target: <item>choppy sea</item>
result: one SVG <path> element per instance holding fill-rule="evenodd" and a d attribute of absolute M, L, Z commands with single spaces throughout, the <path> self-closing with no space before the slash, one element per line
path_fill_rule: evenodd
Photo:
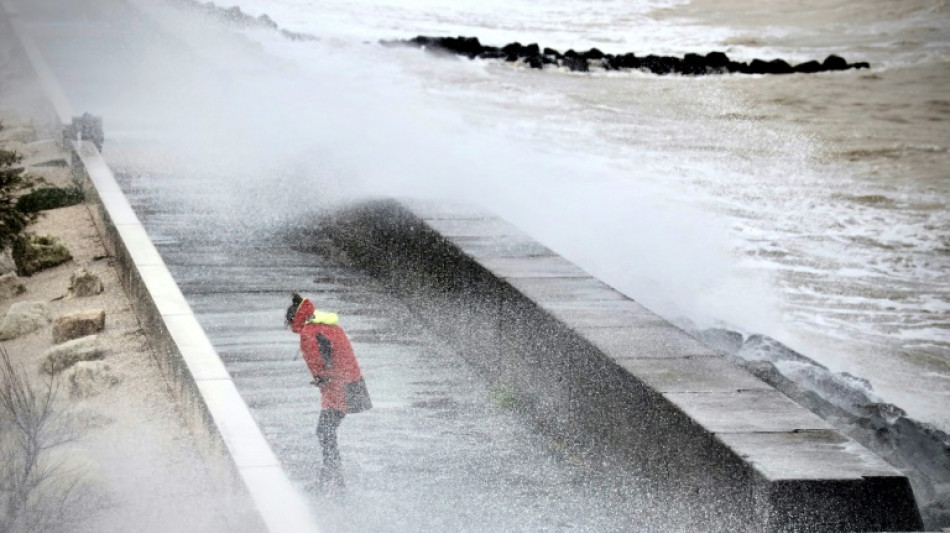
<path fill-rule="evenodd" d="M 274 134 L 291 162 L 302 149 L 316 168 L 314 201 L 346 192 L 447 196 L 483 204 L 613 286 L 676 323 L 695 328 L 718 327 L 771 336 L 827 366 L 868 379 L 877 393 L 917 418 L 950 430 L 950 99 L 950 7 L 944 0 L 802 0 L 780 3 L 749 0 L 545 0 L 215 0 L 220 7 L 238 6 L 251 15 L 266 14 L 284 29 L 318 36 L 317 42 L 293 42 L 248 29 L 251 41 L 298 73 L 271 101 L 232 103 L 264 114 L 292 116 L 301 128 Z M 793 64 L 834 54 L 871 64 L 871 69 L 810 75 L 682 77 L 633 72 L 574 73 L 549 67 L 540 72 L 518 64 L 435 56 L 420 50 L 380 47 L 377 41 L 421 35 L 477 36 L 483 44 L 536 43 L 543 47 L 644 55 L 725 52 L 737 60 L 784 58 Z"/>

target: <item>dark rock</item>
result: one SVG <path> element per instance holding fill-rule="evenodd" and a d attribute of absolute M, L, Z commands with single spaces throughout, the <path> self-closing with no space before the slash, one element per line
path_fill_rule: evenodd
<path fill-rule="evenodd" d="M 842 58 L 836 55 L 830 55 L 823 61 L 822 66 L 824 70 L 834 71 L 845 70 L 848 68 L 847 62 Z"/>
<path fill-rule="evenodd" d="M 764 60 L 755 58 L 751 63 L 733 61 L 723 52 L 715 51 L 704 54 L 688 53 L 683 57 L 650 55 L 640 58 L 633 53 L 617 54 L 607 54 L 595 47 L 580 53 L 571 48 L 562 54 L 558 50 L 546 47 L 542 49 L 536 42 L 525 46 L 518 42 L 512 42 L 500 48 L 482 45 L 476 37 L 430 37 L 420 35 L 405 41 L 380 41 L 384 45 L 403 44 L 421 47 L 432 50 L 441 50 L 470 58 L 501 59 L 510 62 L 522 61 L 531 68 L 541 68 L 547 64 L 557 64 L 572 71 L 587 72 L 592 66 L 608 70 L 637 69 L 647 70 L 658 75 L 677 73 L 688 75 L 700 75 L 730 73 L 755 74 L 786 74 L 795 72 L 812 73 L 827 70 L 839 70 L 869 68 L 867 63 L 848 64 L 844 59 L 832 54 L 822 62 L 809 61 L 793 67 L 783 59 Z"/>
<path fill-rule="evenodd" d="M 680 72 L 682 61 L 678 58 L 667 56 L 661 56 L 649 55 L 641 59 L 641 67 L 659 75 L 663 75 L 675 72 Z"/>
<path fill-rule="evenodd" d="M 468 57 L 472 59 L 476 57 L 483 52 L 483 48 L 477 37 L 446 37 L 432 38 L 420 36 L 413 39 L 413 44 L 435 51 L 444 51 Z"/>
<path fill-rule="evenodd" d="M 850 68 L 857 69 L 869 69 L 870 67 L 869 63 L 865 62 L 858 62 L 850 65 Z"/>
<path fill-rule="evenodd" d="M 729 72 L 746 74 L 750 74 L 752 73 L 748 63 L 744 62 L 738 62 L 730 61 L 728 64 L 727 69 Z"/>
<path fill-rule="evenodd" d="M 495 48 L 495 49 L 486 50 L 481 53 L 478 57 L 485 59 L 501 59 L 509 57 L 503 52 L 499 49 Z"/>
<path fill-rule="evenodd" d="M 583 54 L 583 57 L 589 60 L 595 60 L 604 59 L 605 56 L 603 52 L 596 48 L 592 48 Z"/>
<path fill-rule="evenodd" d="M 793 72 L 793 70 L 789 63 L 781 59 L 775 59 L 769 62 L 770 73 L 775 74 L 789 74 Z"/>
<path fill-rule="evenodd" d="M 572 71 L 579 72 L 589 72 L 589 65 L 586 59 L 583 58 L 576 55 L 569 56 L 565 54 L 561 61 L 561 65 Z"/>
<path fill-rule="evenodd" d="M 544 64 L 543 58 L 539 55 L 535 55 L 533 56 L 529 56 L 524 59 L 525 64 L 531 68 L 538 69 L 542 69 Z"/>
<path fill-rule="evenodd" d="M 756 58 L 749 64 L 749 72 L 753 74 L 767 74 L 769 69 L 768 63 Z"/>
<path fill-rule="evenodd" d="M 697 54 L 689 53 L 684 56 L 682 63 L 682 74 L 695 75 L 706 74 L 708 65 L 705 57 Z"/>
<path fill-rule="evenodd" d="M 628 53 L 615 56 L 613 60 L 618 67 L 618 68 L 629 69 L 638 69 L 642 67 L 640 59 L 633 53 Z"/>
<path fill-rule="evenodd" d="M 408 43 L 416 45 L 422 47 L 431 45 L 435 40 L 435 38 L 421 35 L 419 35 L 407 41 Z"/>
<path fill-rule="evenodd" d="M 524 48 L 525 47 L 518 42 L 514 42 L 506 45 L 501 48 L 502 52 L 506 53 L 509 57 L 513 55 L 517 57 L 521 55 Z"/>
<path fill-rule="evenodd" d="M 730 61 L 728 57 L 725 53 L 713 51 L 705 55 L 706 64 L 710 67 L 714 69 L 724 69 L 728 67 Z"/>
<path fill-rule="evenodd" d="M 794 71 L 800 73 L 815 73 L 820 72 L 822 68 L 821 64 L 813 60 L 805 63 L 799 64 L 794 67 Z"/>

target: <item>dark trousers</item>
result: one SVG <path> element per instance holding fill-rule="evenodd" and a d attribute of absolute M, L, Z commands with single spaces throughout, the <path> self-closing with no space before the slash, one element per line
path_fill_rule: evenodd
<path fill-rule="evenodd" d="M 319 417 L 316 432 L 322 449 L 323 463 L 320 475 L 322 481 L 342 482 L 342 466 L 337 441 L 337 429 L 345 416 L 344 412 L 331 409 L 322 409 Z"/>

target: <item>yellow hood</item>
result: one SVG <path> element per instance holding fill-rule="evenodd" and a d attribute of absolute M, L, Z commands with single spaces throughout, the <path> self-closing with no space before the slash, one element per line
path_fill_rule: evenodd
<path fill-rule="evenodd" d="M 315 310 L 312 316 L 307 320 L 306 324 L 314 324 L 337 325 L 339 321 L 337 313 L 318 311 L 320 310 Z"/>

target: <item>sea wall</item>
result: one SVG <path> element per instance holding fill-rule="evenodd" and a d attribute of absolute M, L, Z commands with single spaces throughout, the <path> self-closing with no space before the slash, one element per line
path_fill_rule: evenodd
<path fill-rule="evenodd" d="M 704 345 L 497 218 L 465 208 L 406 201 L 378 200 L 341 210 L 324 228 L 353 260 L 393 288 L 423 320 L 492 379 L 510 388 L 518 402 L 533 419 L 570 447 L 590 453 L 618 450 L 645 476 L 665 482 L 679 492 L 677 500 L 702 509 L 711 523 L 730 530 L 763 531 L 830 531 L 919 530 L 922 526 L 908 479 L 871 452 L 827 425 L 824 421 Z"/>

